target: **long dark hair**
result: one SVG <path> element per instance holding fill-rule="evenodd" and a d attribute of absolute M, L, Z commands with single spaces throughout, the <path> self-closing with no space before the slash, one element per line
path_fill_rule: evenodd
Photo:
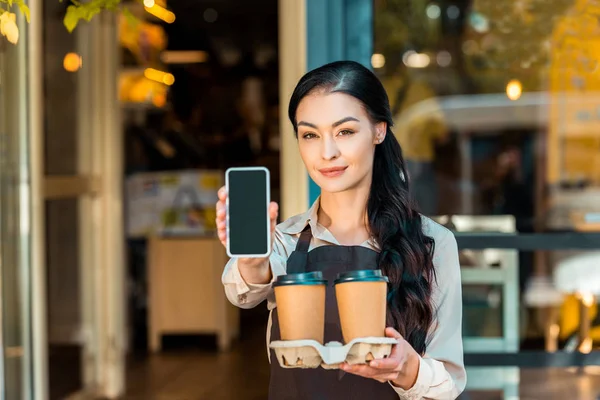
<path fill-rule="evenodd" d="M 423 233 L 421 216 L 416 210 L 409 192 L 408 177 L 400 146 L 391 129 L 393 122 L 387 93 L 378 78 L 369 70 L 359 63 L 348 61 L 340 61 L 325 65 L 309 72 L 301 78 L 291 97 L 288 113 L 297 135 L 296 112 L 300 101 L 306 96 L 317 90 L 343 93 L 354 97 L 364 105 L 372 123 L 387 122 L 387 131 L 384 141 L 376 146 L 371 187 L 367 207 L 370 234 L 376 239 L 380 249 L 378 264 L 383 273 L 389 277 L 387 324 L 396 328 L 418 353 L 423 354 L 426 348 L 428 332 L 433 321 L 432 286 L 435 275 L 433 263 L 434 240 Z"/>

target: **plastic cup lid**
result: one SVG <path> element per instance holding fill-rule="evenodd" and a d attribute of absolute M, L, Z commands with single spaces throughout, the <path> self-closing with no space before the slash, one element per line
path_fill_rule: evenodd
<path fill-rule="evenodd" d="M 272 286 L 279 286 L 302 285 L 326 285 L 327 281 L 323 279 L 322 272 L 318 271 L 314 272 L 293 274 L 289 274 L 278 276 Z"/>
<path fill-rule="evenodd" d="M 337 275 L 337 279 L 333 283 L 337 284 L 349 282 L 389 282 L 388 277 L 383 275 L 381 270 L 360 270 L 344 272 Z"/>

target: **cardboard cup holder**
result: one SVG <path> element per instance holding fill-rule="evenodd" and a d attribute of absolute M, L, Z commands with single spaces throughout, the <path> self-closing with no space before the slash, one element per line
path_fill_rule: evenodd
<path fill-rule="evenodd" d="M 271 342 L 269 346 L 274 350 L 280 366 L 284 368 L 314 368 L 337 369 L 342 362 L 350 364 L 365 364 L 372 360 L 389 357 L 393 345 L 398 343 L 396 339 L 383 337 L 386 323 L 386 298 L 388 278 L 382 275 L 382 270 L 357 270 L 339 273 L 334 283 L 344 345 L 338 342 L 332 342 L 322 345 L 327 282 L 320 271 L 278 276 L 273 285 L 276 299 L 282 340 Z"/>
<path fill-rule="evenodd" d="M 398 343 L 397 339 L 382 337 L 367 337 L 365 338 L 357 338 L 344 345 L 338 342 L 330 342 L 324 345 L 314 340 L 306 340 L 274 341 L 270 343 L 269 347 L 274 349 L 278 362 L 282 368 L 297 368 L 314 369 L 320 366 L 325 369 L 337 369 L 342 362 L 346 362 L 351 365 L 358 364 L 365 364 L 372 360 L 385 358 L 389 356 L 393 345 Z"/>

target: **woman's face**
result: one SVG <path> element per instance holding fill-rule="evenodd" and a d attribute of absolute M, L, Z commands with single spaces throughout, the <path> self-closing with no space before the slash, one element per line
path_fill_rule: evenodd
<path fill-rule="evenodd" d="M 370 185 L 375 151 L 375 146 L 385 138 L 386 126 L 384 122 L 373 124 L 361 103 L 353 97 L 342 93 L 317 92 L 302 99 L 296 113 L 299 149 L 301 156 L 310 176 L 324 192 L 337 193 L 365 185 Z"/>

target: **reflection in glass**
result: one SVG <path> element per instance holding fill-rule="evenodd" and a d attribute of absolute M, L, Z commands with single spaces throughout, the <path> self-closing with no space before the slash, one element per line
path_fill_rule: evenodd
<path fill-rule="evenodd" d="M 472 0 L 463 2 L 414 2 L 403 0 L 375 0 L 374 52 L 385 57 L 385 64 L 373 68 L 387 89 L 394 118 L 394 132 L 402 145 L 413 193 L 422 211 L 461 235 L 471 232 L 520 233 L 600 233 L 600 76 L 598 72 L 600 57 L 600 8 L 595 1 L 557 0 Z M 573 351 L 590 352 L 600 343 L 600 317 L 597 312 L 597 295 L 600 291 L 600 252 L 515 251 L 515 282 L 506 275 L 506 265 L 489 263 L 484 252 L 466 250 L 461 252 L 464 306 L 464 335 L 481 339 L 507 333 L 507 310 L 518 316 L 518 350 Z M 505 229 L 488 221 L 505 217 L 513 222 L 512 229 Z M 498 282 L 485 281 L 495 273 L 502 275 Z"/>
<path fill-rule="evenodd" d="M 0 394 L 6 399 L 30 398 L 32 387 L 31 319 L 30 258 L 29 191 L 27 180 L 29 164 L 25 122 L 28 118 L 27 111 L 23 106 L 27 100 L 27 63 L 23 43 L 27 43 L 28 29 L 23 29 L 19 46 L 9 45 L 5 47 L 0 42 L 0 278 L 0 344 L 1 348 L 0 363 Z M 25 21 L 21 20 L 19 26 L 25 25 Z"/>
<path fill-rule="evenodd" d="M 375 1 L 375 52 L 380 62 L 372 64 L 388 90 L 395 119 L 395 132 L 401 141 L 417 198 L 423 212 L 430 215 L 453 214 L 512 214 L 518 218 L 519 231 L 545 227 L 549 202 L 554 196 L 554 187 L 569 186 L 580 192 L 600 183 L 600 161 L 596 162 L 596 119 L 599 114 L 594 97 L 598 79 L 593 72 L 597 70 L 600 51 L 595 44 L 600 35 L 594 9 L 569 0 L 551 2 L 535 1 L 473 1 L 463 6 L 433 3 L 423 6 L 400 0 Z M 436 202 L 441 192 L 444 198 L 443 205 Z"/>

